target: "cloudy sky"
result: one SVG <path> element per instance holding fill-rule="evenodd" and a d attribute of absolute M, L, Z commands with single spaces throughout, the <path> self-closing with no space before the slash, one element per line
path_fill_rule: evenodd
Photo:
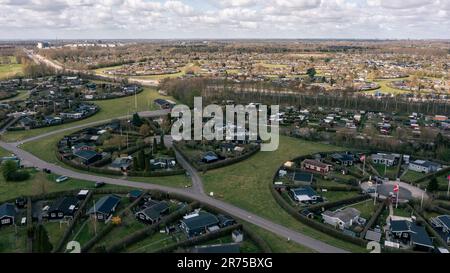
<path fill-rule="evenodd" d="M 406 38 L 419 39 L 450 39 L 450 0 L 159 0 L 0 0 L 0 39 L 62 39 L 77 38 L 95 39 L 118 38 L 293 38 L 366 38 L 381 39 L 385 38 L 402 39 Z"/>

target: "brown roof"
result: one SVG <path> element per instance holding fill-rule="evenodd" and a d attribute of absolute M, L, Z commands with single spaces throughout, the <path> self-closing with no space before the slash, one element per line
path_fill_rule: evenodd
<path fill-rule="evenodd" d="M 316 166 L 322 168 L 326 168 L 330 166 L 329 164 L 326 164 L 316 160 L 308 159 L 306 159 L 301 163 L 306 164 L 304 163 Z"/>

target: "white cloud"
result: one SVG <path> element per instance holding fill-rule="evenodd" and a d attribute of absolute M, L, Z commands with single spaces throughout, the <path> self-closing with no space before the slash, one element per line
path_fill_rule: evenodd
<path fill-rule="evenodd" d="M 128 37 L 149 38 L 205 37 L 210 38 L 232 37 L 285 38 L 421 38 L 450 38 L 450 33 L 442 30 L 450 29 L 450 1 L 443 0 L 225 0 L 95 0 L 0 0 L 0 38 L 34 38 L 60 36 L 70 38 L 99 37 L 121 38 L 124 34 Z"/>

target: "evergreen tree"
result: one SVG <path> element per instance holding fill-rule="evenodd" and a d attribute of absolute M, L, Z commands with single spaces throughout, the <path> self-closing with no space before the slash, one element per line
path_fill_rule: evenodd
<path fill-rule="evenodd" d="M 427 190 L 431 192 L 437 191 L 439 187 L 439 185 L 437 180 L 434 176 L 429 182 L 427 186 Z"/>
<path fill-rule="evenodd" d="M 53 247 L 49 239 L 48 233 L 44 226 L 40 223 L 37 227 L 34 238 L 33 247 L 33 252 L 42 253 L 48 253 L 52 251 Z"/>
<path fill-rule="evenodd" d="M 164 132 L 161 132 L 160 139 L 160 148 L 162 151 L 165 147 L 164 138 Z"/>
<path fill-rule="evenodd" d="M 137 161 L 138 169 L 140 170 L 144 169 L 145 165 L 145 155 L 143 150 L 140 150 L 137 154 Z"/>
<path fill-rule="evenodd" d="M 156 137 L 154 137 L 153 140 L 153 147 L 152 145 L 153 149 L 153 154 L 155 154 L 158 150 L 158 146 Z"/>
<path fill-rule="evenodd" d="M 143 122 L 141 118 L 138 114 L 139 113 L 134 113 L 136 114 L 133 114 L 132 120 L 132 124 L 135 126 L 139 127 L 142 126 Z"/>
<path fill-rule="evenodd" d="M 17 172 L 18 167 L 16 162 L 12 160 L 8 160 L 2 164 L 2 171 L 4 179 L 7 181 L 11 180 L 13 174 Z"/>

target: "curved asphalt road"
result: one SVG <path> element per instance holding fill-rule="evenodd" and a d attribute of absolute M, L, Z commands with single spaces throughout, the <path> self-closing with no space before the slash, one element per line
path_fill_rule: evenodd
<path fill-rule="evenodd" d="M 347 251 L 330 245 L 290 229 L 235 206 L 210 197 L 204 193 L 203 184 L 200 176 L 196 170 L 182 157 L 177 153 L 177 159 L 190 175 L 193 186 L 189 189 L 173 188 L 160 185 L 129 181 L 122 179 L 99 176 L 84 173 L 80 173 L 45 161 L 18 147 L 20 144 L 40 139 L 58 133 L 74 129 L 87 127 L 107 122 L 113 119 L 108 119 L 57 130 L 26 139 L 15 143 L 8 143 L 0 140 L 0 147 L 13 153 L 29 164 L 40 169 L 46 168 L 57 174 L 88 181 L 103 182 L 114 185 L 124 186 L 175 193 L 200 201 L 223 210 L 235 217 L 251 223 L 276 234 L 282 237 L 287 238 L 299 244 L 318 252 L 325 253 L 346 253 Z M 140 115 L 148 117 L 154 117 L 168 114 L 167 110 L 140 112 Z M 171 139 L 166 139 L 167 145 L 171 145 Z M 127 118 L 130 116 L 125 116 L 121 118 Z"/>
<path fill-rule="evenodd" d="M 174 188 L 158 185 L 113 178 L 98 176 L 89 174 L 81 173 L 52 164 L 48 163 L 25 151 L 19 148 L 12 143 L 7 143 L 0 140 L 0 146 L 5 149 L 15 154 L 24 161 L 31 163 L 36 167 L 40 169 L 46 168 L 59 175 L 63 175 L 77 179 L 89 181 L 104 182 L 108 184 L 154 190 L 176 193 L 205 203 L 228 212 L 231 215 L 256 225 L 274 233 L 282 237 L 287 238 L 299 244 L 307 247 L 315 251 L 325 253 L 344 253 L 345 251 L 292 230 L 249 212 L 232 205 L 210 197 L 201 192 L 193 191 L 189 189 Z M 200 177 L 192 167 L 187 166 L 187 171 L 191 173 L 194 185 L 202 185 Z M 183 160 L 179 162 L 184 165 Z"/>

